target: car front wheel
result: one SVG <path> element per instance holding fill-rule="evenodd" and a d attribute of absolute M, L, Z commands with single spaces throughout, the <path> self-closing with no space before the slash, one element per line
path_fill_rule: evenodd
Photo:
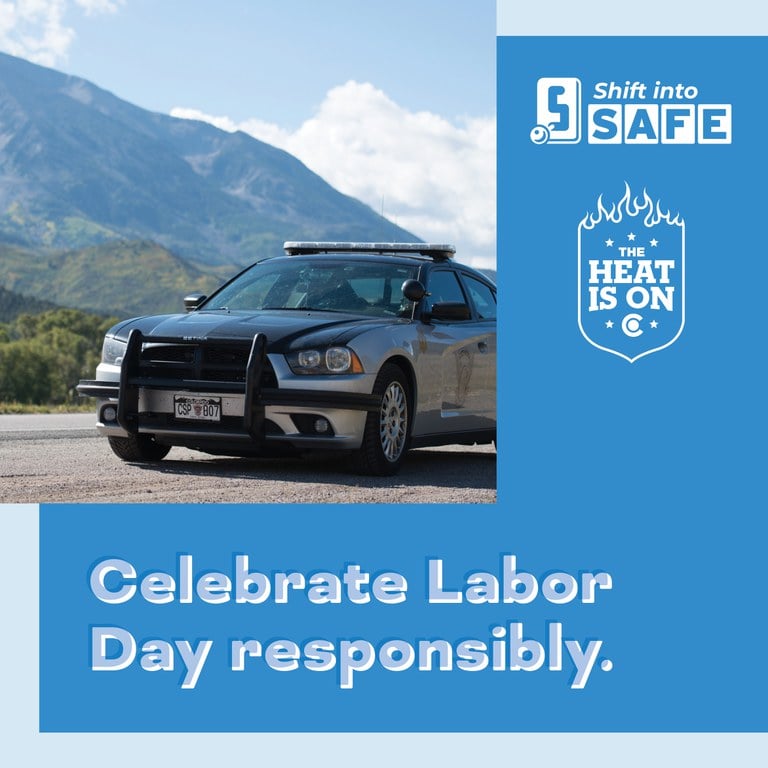
<path fill-rule="evenodd" d="M 405 373 L 394 363 L 387 363 L 382 368 L 377 377 L 372 394 L 380 396 L 379 409 L 368 413 L 361 447 L 357 457 L 357 470 L 363 474 L 382 476 L 388 476 L 397 473 L 405 456 L 410 426 L 410 411 L 409 388 Z"/>
<path fill-rule="evenodd" d="M 147 435 L 131 435 L 127 437 L 108 437 L 109 444 L 113 452 L 124 461 L 141 462 L 152 462 L 162 460 L 170 450 L 170 446 L 158 444 L 153 438 Z"/>

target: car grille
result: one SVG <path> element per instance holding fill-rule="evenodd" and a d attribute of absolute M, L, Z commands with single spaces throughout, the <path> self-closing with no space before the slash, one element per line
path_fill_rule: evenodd
<path fill-rule="evenodd" d="M 247 340 L 241 341 L 207 340 L 203 342 L 159 343 L 145 343 L 142 348 L 139 364 L 139 375 L 143 378 L 151 378 L 174 379 L 180 382 L 191 382 L 244 383 L 246 378 L 246 368 L 250 352 L 251 342 Z M 277 379 L 268 359 L 263 364 L 260 386 L 270 388 L 277 387 Z"/>

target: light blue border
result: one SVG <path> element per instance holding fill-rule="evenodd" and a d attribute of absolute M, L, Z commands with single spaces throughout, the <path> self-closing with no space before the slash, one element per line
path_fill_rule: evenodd
<path fill-rule="evenodd" d="M 497 32 L 498 36 L 617 35 L 768 35 L 768 9 L 750 0 L 733 0 L 727 4 L 708 0 L 647 0 L 641 3 L 619 3 L 609 0 L 585 0 L 576 4 L 570 0 L 550 0 L 544 3 L 524 3 L 519 0 L 497 0 Z M 540 740 L 540 752 L 529 755 L 517 754 L 522 759 L 534 757 L 537 765 L 569 764 L 598 767 L 619 764 L 626 766 L 677 766 L 681 761 L 704 768 L 725 765 L 753 766 L 763 762 L 768 749 L 768 734 L 588 734 L 584 735 L 556 735 Z M 538 740 L 534 737 L 513 736 L 510 743 L 517 750 Z"/>
<path fill-rule="evenodd" d="M 152 763 L 179 762 L 191 768 L 235 761 L 252 765 L 285 765 L 342 766 L 347 765 L 390 766 L 397 760 L 408 766 L 417 760 L 445 766 L 461 766 L 504 761 L 541 766 L 567 764 L 576 768 L 613 768 L 618 762 L 627 768 L 695 764 L 701 768 L 724 765 L 761 766 L 768 751 L 768 735 L 685 734 L 605 735 L 510 734 L 472 735 L 298 735 L 240 734 L 214 735 L 114 735 L 48 734 L 43 737 L 37 733 L 38 570 L 37 553 L 38 529 L 37 507 L 30 505 L 0 505 L 0 572 L 4 609 L 4 630 L 0 635 L 0 652 L 5 673 L 0 705 L 6 753 L 23 755 L 29 764 L 48 762 L 63 766 L 132 766 L 152 755 Z M 498 33 L 503 35 L 644 34 L 765 34 L 768 30 L 768 12 L 750 0 L 733 0 L 729 3 L 651 0 L 635 5 L 598 0 L 556 0 L 538 5 L 514 0 L 498 0 Z"/>
<path fill-rule="evenodd" d="M 0 704 L 4 751 L 8 754 L 24 755 L 23 764 L 86 768 L 133 768 L 137 765 L 182 765 L 186 768 L 208 768 L 212 765 L 278 766 L 311 766 L 315 768 L 390 768 L 394 765 L 410 766 L 427 763 L 447 768 L 484 765 L 568 766 L 572 768 L 638 768 L 692 765 L 703 768 L 737 765 L 741 768 L 760 768 L 764 765 L 768 736 L 760 734 L 657 734 L 637 735 L 611 734 L 153 734 L 39 734 L 37 730 L 38 686 L 38 508 L 34 505 L 0 505 L 0 574 L 4 615 L 0 646 L 4 676 Z"/>
<path fill-rule="evenodd" d="M 618 35 L 758 35 L 768 33 L 768 8 L 753 0 L 732 0 L 726 3 L 709 0 L 645 0 L 636 3 L 611 0 L 548 0 L 538 3 L 515 0 L 497 0 L 497 36 L 526 35 Z"/>

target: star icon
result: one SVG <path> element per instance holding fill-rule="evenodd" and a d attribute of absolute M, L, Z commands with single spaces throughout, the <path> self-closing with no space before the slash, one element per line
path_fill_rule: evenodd
<path fill-rule="evenodd" d="M 611 320 L 607 320 L 605 324 L 606 328 L 610 329 L 613 328 L 614 323 Z"/>
<path fill-rule="evenodd" d="M 658 243 L 658 239 L 657 241 L 654 237 L 652 240 L 651 238 L 650 245 L 653 247 L 657 247 Z"/>
<path fill-rule="evenodd" d="M 614 242 L 611 238 L 607 238 L 609 239 L 605 240 L 605 245 L 608 247 L 613 247 L 614 243 Z"/>
<path fill-rule="evenodd" d="M 629 241 L 633 241 L 636 239 L 636 235 L 632 232 L 630 232 L 627 237 Z"/>
<path fill-rule="evenodd" d="M 654 320 L 650 322 L 650 327 L 654 329 L 658 327 L 658 322 Z"/>

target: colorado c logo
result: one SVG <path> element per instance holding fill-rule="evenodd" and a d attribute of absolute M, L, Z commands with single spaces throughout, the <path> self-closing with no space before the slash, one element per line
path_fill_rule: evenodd
<path fill-rule="evenodd" d="M 640 321 L 642 320 L 642 316 L 636 313 L 632 313 L 625 316 L 621 324 L 622 331 L 628 336 L 633 338 L 639 336 L 644 332 L 640 326 Z"/>

